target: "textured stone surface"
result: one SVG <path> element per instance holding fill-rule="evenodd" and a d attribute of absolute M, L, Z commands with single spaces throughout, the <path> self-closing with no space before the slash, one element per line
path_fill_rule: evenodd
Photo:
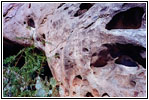
<path fill-rule="evenodd" d="M 143 4 L 111 3 L 98 3 L 94 4 L 68 3 L 64 4 L 56 3 L 55 4 L 49 3 L 27 3 L 23 4 L 17 3 L 18 4 L 12 3 L 4 3 L 3 6 L 3 36 L 8 39 L 19 43 L 25 45 L 29 45 L 33 44 L 44 51 L 47 57 L 48 64 L 55 79 L 61 82 L 60 91 L 60 96 L 95 96 L 102 97 L 100 96 L 121 97 L 142 97 L 146 96 L 146 70 L 143 66 L 143 64 L 146 64 L 145 58 L 146 38 L 146 13 L 141 16 L 141 25 L 138 29 L 131 28 L 139 23 L 132 24 L 126 23 L 126 26 L 130 26 L 129 29 L 112 29 L 110 30 L 106 29 L 106 26 L 113 17 L 120 12 L 126 11 L 131 8 L 136 7 L 141 7 L 145 10 L 147 5 Z M 132 45 L 125 45 L 130 44 Z"/>

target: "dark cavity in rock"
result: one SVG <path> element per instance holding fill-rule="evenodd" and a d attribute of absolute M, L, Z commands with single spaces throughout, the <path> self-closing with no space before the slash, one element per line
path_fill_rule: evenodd
<path fill-rule="evenodd" d="M 30 2 L 28 8 L 31 8 L 31 4 Z"/>
<path fill-rule="evenodd" d="M 28 26 L 35 28 L 35 24 L 33 19 L 31 18 L 30 17 L 27 21 Z"/>
<path fill-rule="evenodd" d="M 103 50 L 98 53 L 99 54 L 95 53 L 93 54 L 91 60 L 97 59 L 94 57 L 98 57 L 98 59 L 94 62 L 91 61 L 91 65 L 89 66 L 100 67 L 105 67 L 103 66 L 107 65 L 107 63 L 110 59 L 109 55 L 108 57 L 109 51 L 107 50 Z"/>
<path fill-rule="evenodd" d="M 111 97 L 106 93 L 105 92 L 102 96 L 102 97 L 106 96 Z"/>
<path fill-rule="evenodd" d="M 145 11 L 144 10 L 142 7 L 135 7 L 131 8 L 125 11 L 121 12 L 120 12 L 113 17 L 108 23 L 105 28 L 108 30 L 115 29 L 137 29 L 141 27 L 142 17 Z"/>
<path fill-rule="evenodd" d="M 95 97 L 91 94 L 93 93 L 87 92 L 85 96 L 86 97 Z"/>
<path fill-rule="evenodd" d="M 47 78 L 49 81 L 52 76 L 53 76 L 51 72 L 47 62 L 46 61 L 42 67 L 42 70 L 39 76 L 44 80 Z"/>
<path fill-rule="evenodd" d="M 86 48 L 83 48 L 82 50 L 83 52 L 87 52 L 90 51 Z"/>
<path fill-rule="evenodd" d="M 65 7 L 64 10 L 66 10 L 70 7 Z"/>
<path fill-rule="evenodd" d="M 5 38 L 3 38 L 3 59 L 5 59 L 5 58 L 10 56 L 15 55 L 21 50 L 25 47 L 24 46 L 19 44 L 15 42 L 13 42 Z"/>
<path fill-rule="evenodd" d="M 58 9 L 64 5 L 66 3 L 62 3 L 56 8 Z"/>
<path fill-rule="evenodd" d="M 115 63 L 120 64 L 127 66 L 134 67 L 132 66 L 137 66 L 136 62 L 132 60 L 129 56 L 121 55 L 115 62 Z"/>
<path fill-rule="evenodd" d="M 114 60 L 114 58 L 116 58 L 115 63 L 118 64 L 124 65 L 130 67 L 137 67 L 138 65 L 139 64 L 143 66 L 145 69 L 146 67 L 146 58 L 143 58 L 141 55 L 141 53 L 146 51 L 146 48 L 145 48 L 141 46 L 128 43 L 129 44 L 112 43 L 114 44 L 104 44 L 101 46 L 108 48 L 106 49 L 101 50 L 96 53 L 93 53 L 91 59 L 91 65 L 89 66 L 98 67 L 103 67 L 108 64 L 109 61 Z"/>
<path fill-rule="evenodd" d="M 94 4 L 88 3 L 83 3 L 81 4 L 80 4 L 79 8 L 80 8 L 74 15 L 74 17 L 77 17 L 88 11 L 93 5 Z"/>
<path fill-rule="evenodd" d="M 76 77 L 82 80 L 82 79 L 81 75 L 77 75 Z"/>
<path fill-rule="evenodd" d="M 147 49 L 143 47 L 138 45 L 130 44 L 131 43 L 125 44 L 116 43 L 114 44 L 106 44 L 102 45 L 107 47 L 110 54 L 113 58 L 119 57 L 118 58 L 115 62 L 115 63 L 124 65 L 129 66 L 133 67 L 132 66 L 136 67 L 137 63 L 141 65 L 145 68 L 146 68 L 146 58 L 142 58 L 141 54 L 142 50 L 144 53 L 146 50 Z"/>
<path fill-rule="evenodd" d="M 71 61 L 67 59 L 65 59 L 65 70 L 67 70 L 73 68 L 73 67 L 75 64 Z"/>

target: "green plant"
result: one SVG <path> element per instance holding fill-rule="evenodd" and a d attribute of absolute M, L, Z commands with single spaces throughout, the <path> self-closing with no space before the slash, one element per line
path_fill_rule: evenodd
<path fill-rule="evenodd" d="M 57 96 L 59 95 L 54 95 L 55 92 L 53 91 L 57 91 L 57 94 L 59 94 L 58 92 L 58 88 L 56 88 L 57 84 L 57 82 L 55 79 L 51 78 L 50 82 L 47 78 L 44 80 L 43 81 L 40 77 L 41 71 L 43 70 L 43 66 L 44 66 L 46 62 L 46 58 L 43 52 L 39 51 L 33 46 L 22 49 L 18 54 L 8 57 L 3 61 L 3 93 L 4 97 L 26 97 L 45 96 Z M 23 66 L 20 67 L 18 63 L 19 63 L 22 58 L 24 59 L 24 63 Z M 38 87 L 41 86 L 40 88 Z"/>

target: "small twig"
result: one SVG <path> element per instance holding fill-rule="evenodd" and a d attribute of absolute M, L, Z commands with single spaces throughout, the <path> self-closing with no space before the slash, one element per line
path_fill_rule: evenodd
<path fill-rule="evenodd" d="M 22 56 L 22 55 L 23 51 L 15 64 L 15 68 L 21 58 Z"/>

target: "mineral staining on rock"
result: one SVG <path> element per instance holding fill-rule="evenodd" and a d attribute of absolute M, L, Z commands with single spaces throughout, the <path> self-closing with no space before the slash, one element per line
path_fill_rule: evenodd
<path fill-rule="evenodd" d="M 24 3 L 12 4 L 4 3 L 3 6 L 3 15 L 4 20 L 3 33 L 4 37 L 10 40 L 17 42 L 21 44 L 35 44 L 35 46 L 43 50 L 46 54 L 49 67 L 53 75 L 57 81 L 61 82 L 60 87 L 60 96 L 67 96 L 106 97 L 146 97 L 146 55 L 146 35 L 146 4 L 144 3 L 77 3 L 44 3 L 40 4 L 34 3 Z M 16 37 L 25 37 L 23 38 L 33 37 L 32 40 L 26 40 L 16 39 Z M 25 28 L 29 26 L 31 27 L 31 29 Z M 32 36 L 33 30 L 35 34 Z"/>

